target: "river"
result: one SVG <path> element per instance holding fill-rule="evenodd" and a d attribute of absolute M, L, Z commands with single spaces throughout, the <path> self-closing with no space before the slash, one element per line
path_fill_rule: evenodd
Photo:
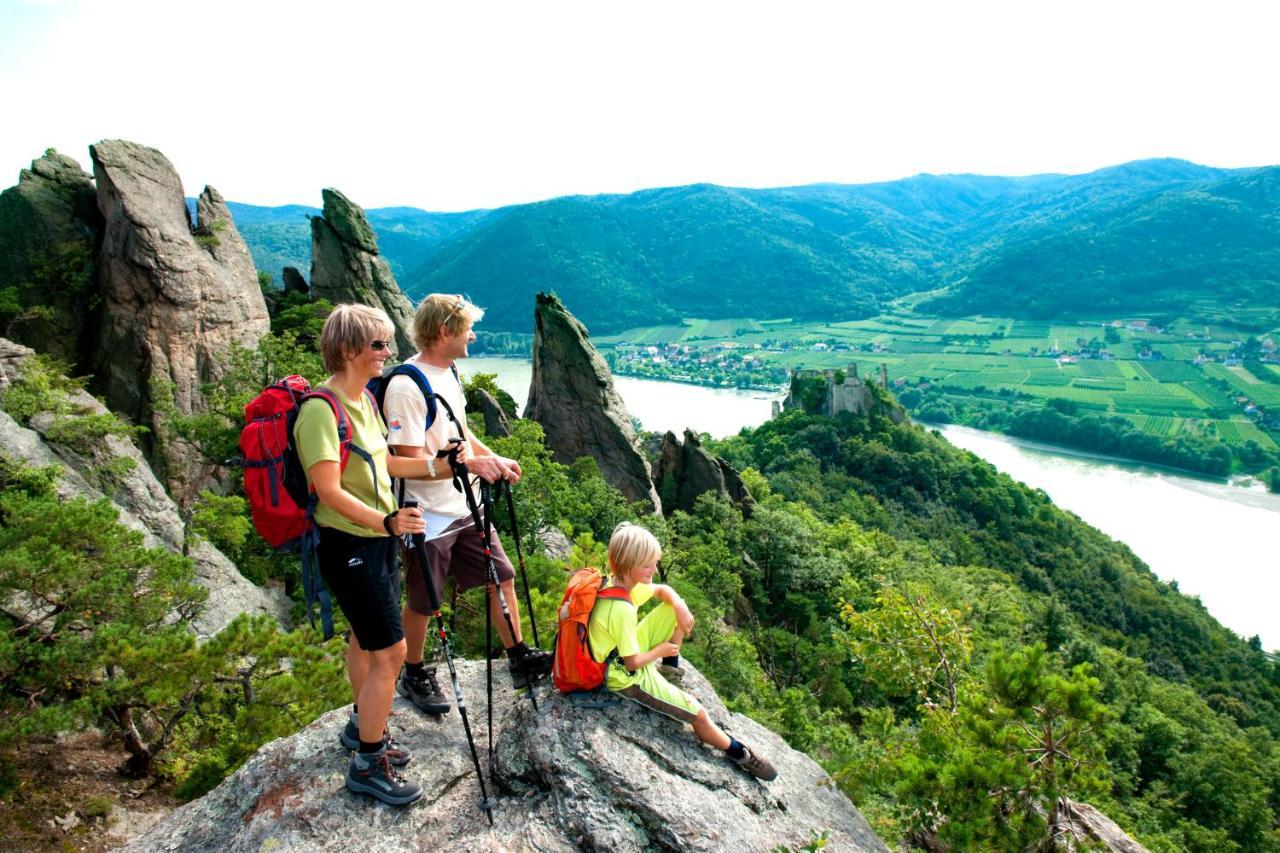
<path fill-rule="evenodd" d="M 1260 635 L 1265 649 L 1280 649 L 1280 617 L 1275 614 L 1280 597 L 1280 496 L 1262 490 L 1099 457 L 950 424 L 939 429 L 949 442 L 972 452 L 1014 478 L 1046 492 L 1059 507 L 1067 509 L 1110 536 L 1127 544 L 1164 581 L 1176 581 L 1182 593 L 1197 596 L 1221 623 L 1243 636 Z M 615 385 L 632 413 L 647 430 L 680 432 L 686 427 L 721 438 L 769 419 L 773 394 L 615 376 Z M 518 358 L 472 357 L 458 363 L 463 373 L 496 373 L 498 384 L 523 406 L 527 398 L 532 363 Z"/>
<path fill-rule="evenodd" d="M 1045 491 L 1056 505 L 1070 511 L 1108 535 L 1127 544 L 1163 581 L 1176 581 L 1182 593 L 1197 596 L 1219 622 L 1246 638 L 1258 634 L 1267 650 L 1280 648 L 1280 497 L 1259 487 L 1248 487 L 1085 454 L 956 425 L 938 427 L 951 444 L 969 450 L 1017 480 Z"/>
<path fill-rule="evenodd" d="M 680 436 L 686 427 L 720 438 L 736 434 L 743 426 L 755 426 L 771 418 L 771 402 L 786 395 L 775 393 L 716 388 L 622 376 L 614 376 L 615 386 L 633 416 L 637 417 L 646 430 L 659 432 L 672 431 Z M 532 370 L 532 363 L 527 359 L 477 356 L 459 360 L 458 367 L 463 374 L 496 373 L 498 386 L 512 395 L 521 410 L 526 403 Z"/>

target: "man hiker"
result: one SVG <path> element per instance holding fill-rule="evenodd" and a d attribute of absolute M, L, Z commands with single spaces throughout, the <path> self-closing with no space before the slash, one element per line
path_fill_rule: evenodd
<path fill-rule="evenodd" d="M 466 428 L 465 397 L 453 363 L 468 355 L 468 344 L 476 339 L 471 327 L 482 318 L 484 311 L 460 295 L 430 294 L 420 304 L 413 320 L 412 337 L 420 350 L 404 363 L 418 370 L 457 418 L 456 424 L 442 405 L 434 405 L 435 417 L 427 427 L 428 404 L 418 383 L 409 375 L 394 375 L 387 384 L 383 408 L 389 431 L 388 442 L 396 456 L 426 458 L 428 467 L 427 477 L 405 480 L 405 498 L 417 499 L 423 509 L 431 574 L 437 591 L 442 593 L 446 576 L 452 576 L 459 592 L 490 582 L 482 537 L 475 527 L 465 496 L 454 488 L 451 463 L 436 454 L 450 448 L 452 439 L 463 439 L 458 456 L 470 472 L 490 483 L 505 479 L 514 484 L 522 476 L 518 461 L 497 455 Z M 402 614 L 407 647 L 405 667 L 396 684 L 398 692 L 426 713 L 446 713 L 450 707 L 437 684 L 435 669 L 423 661 L 431 606 L 415 552 L 403 552 L 408 600 Z M 551 670 L 552 654 L 527 647 L 522 638 L 513 567 L 494 531 L 491 552 L 511 621 L 509 628 L 497 596 L 490 588 L 488 599 L 491 614 L 506 653 L 513 685 L 518 689 Z M 476 497 L 471 483 L 464 486 Z"/>

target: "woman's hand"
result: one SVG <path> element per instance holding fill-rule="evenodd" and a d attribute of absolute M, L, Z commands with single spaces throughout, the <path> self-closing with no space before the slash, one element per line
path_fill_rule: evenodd
<path fill-rule="evenodd" d="M 426 528 L 421 509 L 417 507 L 406 507 L 400 509 L 391 520 L 390 525 L 393 535 L 398 536 L 424 533 Z"/>

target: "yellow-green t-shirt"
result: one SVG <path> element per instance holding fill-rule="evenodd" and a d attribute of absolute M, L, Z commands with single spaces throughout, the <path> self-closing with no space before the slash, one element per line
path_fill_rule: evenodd
<path fill-rule="evenodd" d="M 367 462 L 355 452 L 351 452 L 340 480 L 342 489 L 385 516 L 397 508 L 386 464 L 387 455 L 386 430 L 380 414 L 363 392 L 358 400 L 352 400 L 334 389 L 326 388 L 342 403 L 348 418 L 352 443 L 368 452 L 372 457 L 376 469 L 372 473 Z M 311 487 L 311 467 L 323 461 L 341 462 L 336 419 L 332 409 L 325 400 L 314 399 L 303 403 L 296 420 L 294 434 L 299 457 Z M 353 522 L 331 507 L 320 502 L 314 514 L 317 525 L 338 529 L 357 536 L 370 537 L 386 536 L 385 530 L 373 530 Z"/>
<path fill-rule="evenodd" d="M 609 690 L 621 690 L 640 680 L 638 675 L 627 670 L 621 659 L 641 652 L 637 636 L 637 609 L 653 597 L 654 591 L 652 584 L 637 584 L 629 591 L 633 607 L 623 601 L 598 597 L 588 624 L 588 637 L 592 656 L 598 662 L 603 662 L 613 650 L 617 648 L 617 661 L 609 669 L 606 676 L 606 685 Z"/>

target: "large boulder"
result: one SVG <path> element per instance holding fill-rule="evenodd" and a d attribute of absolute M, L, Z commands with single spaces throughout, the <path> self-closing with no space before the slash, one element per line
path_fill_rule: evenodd
<path fill-rule="evenodd" d="M 53 466 L 59 469 L 57 488 L 60 498 L 110 499 L 118 508 L 121 524 L 143 533 L 145 545 L 187 554 L 195 563 L 196 581 L 210 592 L 203 609 L 191 627 L 201 639 L 212 636 L 242 612 L 269 614 L 284 623 L 291 603 L 283 591 L 258 587 L 241 575 L 233 563 L 208 541 L 189 541 L 179 511 L 151 471 L 138 448 L 126 439 L 111 434 L 89 442 L 77 441 L 75 420 L 107 417 L 108 410 L 85 391 L 65 392 L 58 411 L 37 412 L 21 424 L 0 410 L 0 458 L 39 467 Z M 0 338 L 0 392 L 21 378 L 34 351 Z"/>
<path fill-rule="evenodd" d="M 380 256 L 376 237 L 361 208 L 336 189 L 323 189 L 323 215 L 311 218 L 312 242 L 311 290 L 314 297 L 328 299 L 332 304 L 356 303 L 383 308 L 396 327 L 396 343 L 401 357 L 417 351 L 411 336 L 413 305 L 400 289 L 385 259 Z"/>
<path fill-rule="evenodd" d="M 82 361 L 94 328 L 89 307 L 96 294 L 95 264 L 103 226 L 91 178 L 75 160 L 50 149 L 20 173 L 18 184 L 0 193 L 0 290 L 13 287 L 20 309 L 0 330 L 11 339 L 76 366 Z"/>
<path fill-rule="evenodd" d="M 528 399 L 523 416 L 541 423 L 546 437 L 546 444 L 557 461 L 568 464 L 585 455 L 595 459 L 605 479 L 631 501 L 644 501 L 653 512 L 661 512 L 661 504 L 626 406 L 615 389 L 608 365 L 591 344 L 587 330 L 553 294 L 539 293 L 536 298 L 532 377 Z"/>
<path fill-rule="evenodd" d="M 106 223 L 100 258 L 102 328 L 95 384 L 111 408 L 151 430 L 144 444 L 154 468 L 179 502 L 185 505 L 210 475 L 193 446 L 171 436 L 152 396 L 157 389 L 172 396 L 178 412 L 185 415 L 203 410 L 202 384 L 216 381 L 224 374 L 233 342 L 252 349 L 269 329 L 268 314 L 251 257 L 220 195 L 209 187 L 200 195 L 195 226 L 190 221 L 179 176 L 161 152 L 128 141 L 106 140 L 90 147 L 97 187 L 97 203 Z"/>
<path fill-rule="evenodd" d="M 426 796 L 413 806 L 397 810 L 348 793 L 342 783 L 349 755 L 336 736 L 346 717 L 346 708 L 327 713 L 296 735 L 270 743 L 208 795 L 183 807 L 124 849 L 139 851 L 253 851 L 275 849 L 416 851 L 420 850 L 483 851 L 768 851 L 782 844 L 797 850 L 827 831 L 827 850 L 887 851 L 865 821 L 816 763 L 749 718 L 727 712 L 702 677 L 686 664 L 688 688 L 729 731 L 771 759 L 780 770 L 777 780 L 762 784 L 733 767 L 715 750 L 702 746 L 687 727 L 628 702 L 601 708 L 582 708 L 539 688 L 539 711 L 504 687 L 493 694 L 497 778 L 487 777 L 489 794 L 498 796 L 491 827 L 478 807 L 480 795 L 472 763 L 456 711 L 439 718 L 423 716 L 397 696 L 391 725 L 415 757 L 404 774 L 424 786 Z M 484 664 L 462 660 L 458 669 L 463 695 L 476 701 L 485 695 Z M 483 741 L 482 703 L 471 705 L 473 731 Z M 482 767 L 486 750 L 478 743 Z"/>
<path fill-rule="evenodd" d="M 686 428 L 683 443 L 670 431 L 665 434 L 658 459 L 653 468 L 653 479 L 662 502 L 663 511 L 668 514 L 678 509 L 689 512 L 700 495 L 709 492 L 734 502 L 749 516 L 754 502 L 736 470 L 726 461 L 711 454 L 703 448 L 697 434 Z"/>

